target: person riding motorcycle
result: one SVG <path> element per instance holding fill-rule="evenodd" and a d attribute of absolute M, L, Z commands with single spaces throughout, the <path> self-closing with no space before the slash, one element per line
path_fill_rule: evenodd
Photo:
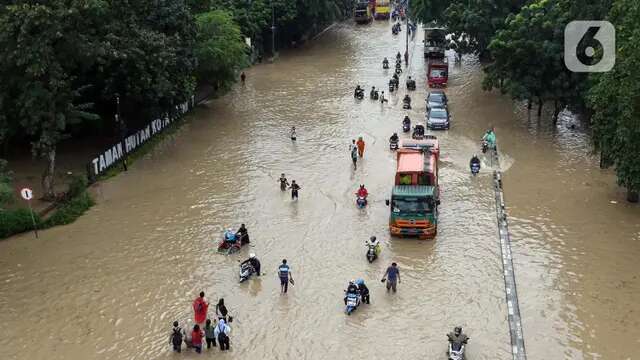
<path fill-rule="evenodd" d="M 383 68 L 387 69 L 388 67 L 389 69 L 389 62 L 387 58 L 385 57 L 383 60 Z"/>
<path fill-rule="evenodd" d="M 361 88 L 358 84 L 354 92 L 354 97 L 356 97 L 356 98 L 362 94 L 364 94 L 364 89 Z"/>
<path fill-rule="evenodd" d="M 255 270 L 256 276 L 260 276 L 260 269 L 261 265 L 259 261 L 254 253 L 250 253 L 249 258 L 241 263 L 241 266 L 246 264 L 250 264 L 253 268 Z"/>
<path fill-rule="evenodd" d="M 398 50 L 397 56 L 396 54 L 396 58 L 397 62 L 399 60 L 401 60 L 401 54 Z"/>
<path fill-rule="evenodd" d="M 358 197 L 361 197 L 366 199 L 368 195 L 368 192 L 364 185 L 365 184 L 362 184 L 356 193 Z"/>
<path fill-rule="evenodd" d="M 455 327 L 453 332 L 447 334 L 448 340 L 452 345 L 455 351 L 456 350 L 460 349 L 462 345 L 467 344 L 467 343 L 469 339 L 462 331 L 462 327 Z"/>
<path fill-rule="evenodd" d="M 344 300 L 345 306 L 347 303 L 347 297 L 350 295 L 348 294 L 353 294 L 357 296 L 359 295 L 359 289 L 357 285 L 355 284 L 355 280 L 350 280 L 346 291 L 345 290 L 345 295 Z"/>
<path fill-rule="evenodd" d="M 482 138 L 482 140 L 487 142 L 489 148 L 495 149 L 496 145 L 496 136 L 494 130 L 494 128 L 490 128 L 484 135 Z"/>
<path fill-rule="evenodd" d="M 282 173 L 280 179 L 279 177 L 280 186 L 282 191 L 285 191 L 289 185 L 289 183 L 286 177 L 285 178 L 285 173 Z"/>
<path fill-rule="evenodd" d="M 424 136 L 425 131 L 424 126 L 420 125 L 415 125 L 413 134 L 419 136 Z"/>
<path fill-rule="evenodd" d="M 410 116 L 405 116 L 402 123 L 404 127 L 406 125 L 410 126 L 411 125 L 411 121 L 409 117 Z"/>
<path fill-rule="evenodd" d="M 403 99 L 403 103 L 405 103 L 409 105 L 411 104 L 411 99 L 409 95 L 407 93 Z"/>
<path fill-rule="evenodd" d="M 470 162 L 470 167 L 472 170 L 473 171 L 474 166 L 478 168 L 479 170 L 481 163 L 481 162 L 477 155 L 475 154 L 474 154 L 471 159 Z"/>
<path fill-rule="evenodd" d="M 396 85 L 396 87 L 399 82 L 399 78 L 398 74 L 394 73 L 393 75 L 393 79 Z"/>
<path fill-rule="evenodd" d="M 393 133 L 393 134 L 390 138 L 390 140 L 389 138 L 390 143 L 397 143 L 399 140 L 399 135 L 398 137 L 397 133 Z"/>
<path fill-rule="evenodd" d="M 372 245 L 375 249 L 376 254 L 377 256 L 380 252 L 380 246 L 379 242 L 376 237 L 377 236 L 371 236 L 369 240 L 366 242 L 367 246 Z"/>

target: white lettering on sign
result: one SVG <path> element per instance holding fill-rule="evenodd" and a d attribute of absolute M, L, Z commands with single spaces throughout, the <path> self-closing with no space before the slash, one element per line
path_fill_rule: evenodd
<path fill-rule="evenodd" d="M 159 118 L 153 120 L 143 128 L 124 138 L 122 142 L 117 143 L 92 160 L 88 165 L 89 172 L 96 176 L 100 174 L 123 158 L 127 154 L 132 152 L 152 137 L 161 132 L 175 120 L 179 119 L 184 114 L 188 112 L 195 104 L 195 96 L 191 96 L 190 99 L 181 104 L 175 105 L 175 112 L 162 114 Z"/>

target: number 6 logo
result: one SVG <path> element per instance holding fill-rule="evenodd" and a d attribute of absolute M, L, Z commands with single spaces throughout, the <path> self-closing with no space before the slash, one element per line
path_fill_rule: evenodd
<path fill-rule="evenodd" d="M 564 58 L 565 64 L 570 71 L 577 72 L 606 72 L 611 70 L 615 64 L 616 55 L 615 50 L 615 28 L 609 21 L 572 21 L 565 27 L 564 38 Z"/>

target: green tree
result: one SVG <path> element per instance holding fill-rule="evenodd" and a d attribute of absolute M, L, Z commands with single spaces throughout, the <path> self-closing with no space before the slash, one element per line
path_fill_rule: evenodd
<path fill-rule="evenodd" d="M 198 67 L 197 71 L 199 80 L 208 83 L 215 82 L 218 88 L 233 81 L 237 70 L 246 64 L 246 52 L 247 48 L 242 39 L 239 26 L 234 22 L 230 13 L 220 10 L 215 10 L 197 15 L 196 19 L 197 27 L 197 38 L 195 52 L 198 62 Z"/>
<path fill-rule="evenodd" d="M 68 125 L 87 119 L 96 119 L 95 115 L 86 112 L 88 104 L 77 104 L 83 86 L 75 82 L 74 72 L 84 61 L 91 61 L 93 44 L 90 39 L 77 29 L 87 25 L 87 20 L 101 4 L 97 2 L 86 1 L 70 2 L 57 1 L 49 5 L 27 4 L 6 6 L 0 16 L 0 47 L 4 50 L 0 53 L 1 77 L 5 83 L 3 87 L 13 96 L 14 110 L 19 110 L 6 115 L 11 123 L 19 123 L 32 138 L 32 148 L 35 155 L 46 158 L 47 166 L 42 177 L 42 184 L 45 198 L 54 199 L 54 178 L 57 144 L 65 135 Z"/>
<path fill-rule="evenodd" d="M 594 144 L 604 157 L 615 166 L 619 185 L 624 186 L 628 192 L 628 200 L 637 202 L 640 189 L 640 134 L 640 67 L 640 45 L 637 41 L 640 37 L 640 3 L 634 0 L 615 0 L 610 15 L 610 20 L 616 28 L 617 53 L 616 64 L 612 71 L 594 77 L 597 82 L 590 91 L 588 101 L 593 110 L 592 125 Z"/>

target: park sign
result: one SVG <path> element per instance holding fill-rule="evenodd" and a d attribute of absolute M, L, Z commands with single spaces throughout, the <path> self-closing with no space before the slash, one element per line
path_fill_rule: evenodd
<path fill-rule="evenodd" d="M 150 139 L 161 133 L 164 130 L 172 123 L 180 118 L 191 109 L 195 104 L 195 98 L 192 96 L 189 100 L 175 107 L 175 112 L 171 115 L 167 113 L 160 117 L 151 121 L 145 126 L 127 135 L 120 141 L 114 144 L 91 160 L 87 167 L 88 177 L 92 182 L 99 176 L 114 165 L 122 161 L 126 155 L 134 151 Z"/>

